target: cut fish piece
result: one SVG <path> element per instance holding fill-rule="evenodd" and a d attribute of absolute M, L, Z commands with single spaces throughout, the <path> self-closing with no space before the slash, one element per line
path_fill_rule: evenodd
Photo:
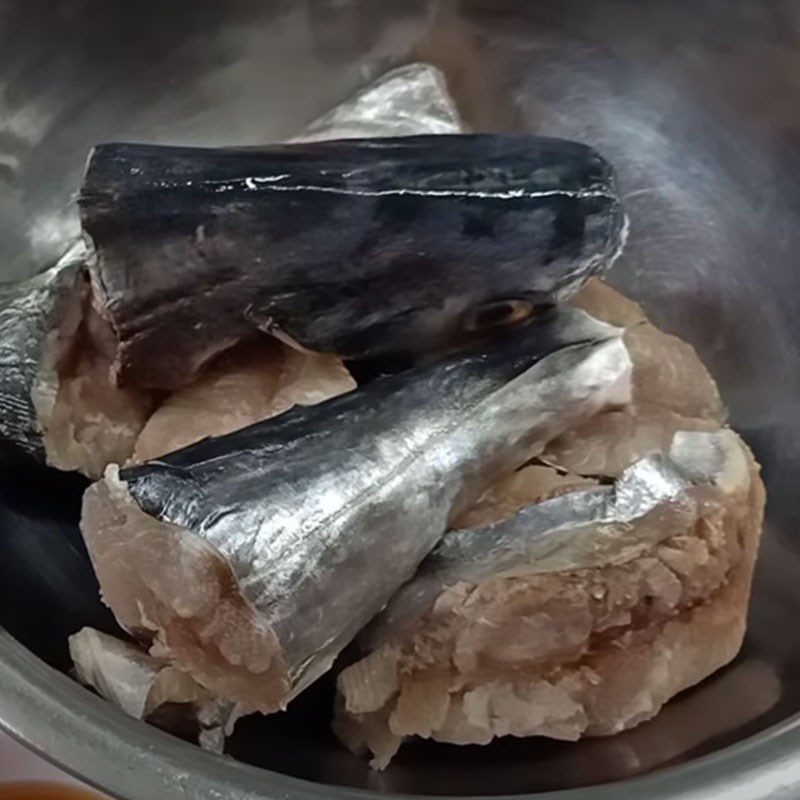
<path fill-rule="evenodd" d="M 217 149 L 110 143 L 93 148 L 78 200 L 83 231 L 92 244 L 91 268 L 100 304 L 117 337 L 116 382 L 123 386 L 170 390 L 186 385 L 223 349 L 259 331 L 278 331 L 307 349 L 355 359 L 450 350 L 532 313 L 537 307 L 573 294 L 588 278 L 607 269 L 621 252 L 627 228 L 611 166 L 595 151 L 583 144 L 541 137 L 492 134 L 463 134 L 344 140 L 251 148 Z"/>
<path fill-rule="evenodd" d="M 80 280 L 80 271 L 82 264 L 82 248 L 73 248 L 54 267 L 27 281 L 0 287 L 0 359 L 2 366 L 0 379 L 0 437 L 30 454 L 42 459 L 45 455 L 36 405 L 41 403 L 48 411 L 55 399 L 55 388 L 52 384 L 50 372 L 54 366 L 48 365 L 43 370 L 43 361 L 50 339 L 56 336 L 54 332 L 66 317 L 75 317 L 75 292 Z"/>
<path fill-rule="evenodd" d="M 727 663 L 738 651 L 743 637 L 751 578 L 761 527 L 765 495 L 754 459 L 732 430 L 677 433 L 666 456 L 649 457 L 626 469 L 614 486 L 588 488 L 530 506 L 487 528 L 450 532 L 424 561 L 415 577 L 399 591 L 357 641 L 368 656 L 345 669 L 338 678 L 337 733 L 355 751 L 371 750 L 375 767 L 383 768 L 406 736 L 415 735 L 453 743 L 485 743 L 499 736 L 544 736 L 567 739 L 615 733 L 652 717 L 670 697 Z"/>
<path fill-rule="evenodd" d="M 209 693 L 201 687 L 186 673 L 140 650 L 137 646 L 90 628 L 85 628 L 69 638 L 70 652 L 78 679 L 83 683 L 92 687 L 101 695 L 135 718 L 144 719 L 165 703 L 185 703 L 204 702 L 210 699 Z"/>
<path fill-rule="evenodd" d="M 277 418 L 217 439 L 210 439 L 146 465 L 117 472 L 112 469 L 85 494 L 82 530 L 106 600 L 125 629 L 156 636 L 153 653 L 179 666 L 216 695 L 241 705 L 244 711 L 276 711 L 328 669 L 339 652 L 411 574 L 447 528 L 448 520 L 473 504 L 494 477 L 511 472 L 559 432 L 610 404 L 624 403 L 630 396 L 630 360 L 617 330 L 574 310 L 546 314 L 511 336 L 481 350 L 382 379 L 312 408 L 297 408 Z"/>
<path fill-rule="evenodd" d="M 154 719 L 165 706 L 181 705 L 179 720 L 182 727 L 191 722 L 197 727 L 198 743 L 206 749 L 222 753 L 225 737 L 231 733 L 237 717 L 236 709 L 232 705 L 219 700 L 198 684 L 187 674 L 164 661 L 151 656 L 134 644 L 90 628 L 85 628 L 69 638 L 69 647 L 77 679 L 133 717 L 139 719 Z"/>

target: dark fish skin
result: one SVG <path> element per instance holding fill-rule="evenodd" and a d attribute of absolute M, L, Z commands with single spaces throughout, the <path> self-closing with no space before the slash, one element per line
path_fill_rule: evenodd
<path fill-rule="evenodd" d="M 592 148 L 574 142 L 530 136 L 464 134 L 345 140 L 234 149 L 213 149 L 113 143 L 96 146 L 90 157 L 79 198 L 83 230 L 94 245 L 94 271 L 108 317 L 119 337 L 117 381 L 122 385 L 169 389 L 185 384 L 210 355 L 257 330 L 280 330 L 307 349 L 358 359 L 447 349 L 469 332 L 504 322 L 494 303 L 516 299 L 524 309 L 550 304 L 576 291 L 585 280 L 607 268 L 622 248 L 626 228 L 611 166 Z"/>
<path fill-rule="evenodd" d="M 119 480 L 109 475 L 86 492 L 82 528 L 106 598 L 125 628 L 135 630 L 144 623 L 168 629 L 171 611 L 159 622 L 164 606 L 144 607 L 145 595 L 124 594 L 120 584 L 184 587 L 190 554 L 203 546 L 222 556 L 248 605 L 258 616 L 258 630 L 271 632 L 279 644 L 269 664 L 282 663 L 283 689 L 269 683 L 263 658 L 257 674 L 236 672 L 250 689 L 232 699 L 258 709 L 274 710 L 328 669 L 336 656 L 411 574 L 443 534 L 452 515 L 474 501 L 487 485 L 530 458 L 554 435 L 610 404 L 629 400 L 630 359 L 618 331 L 580 312 L 566 310 L 550 313 L 488 347 L 437 364 L 415 368 L 312 407 L 299 409 L 220 438 L 209 439 L 145 465 L 121 470 Z M 164 522 L 165 552 L 179 553 L 176 569 L 160 559 L 147 561 L 147 553 L 156 552 L 140 533 L 155 519 Z M 219 670 L 195 677 L 216 692 Z M 191 612 L 180 612 L 182 632 L 196 624 L 209 631 L 208 622 L 191 623 Z M 182 594 L 177 602 L 193 608 L 193 601 Z M 198 664 L 178 663 L 193 673 Z M 188 535 L 195 545 L 183 544 Z"/>
<path fill-rule="evenodd" d="M 33 394 L 42 379 L 43 359 L 48 338 L 61 323 L 75 293 L 83 263 L 78 254 L 73 257 L 72 251 L 50 269 L 28 280 L 0 287 L 0 440 L 42 461 L 46 458 Z"/>

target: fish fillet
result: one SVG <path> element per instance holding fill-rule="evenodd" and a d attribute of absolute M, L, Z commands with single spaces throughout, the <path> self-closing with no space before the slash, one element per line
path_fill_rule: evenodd
<path fill-rule="evenodd" d="M 527 313 L 575 293 L 590 276 L 604 272 L 620 254 L 628 231 L 612 168 L 594 149 L 580 143 L 543 137 L 495 134 L 444 134 L 270 145 L 250 148 L 197 148 L 112 142 L 96 146 L 90 156 L 78 200 L 83 232 L 92 245 L 89 262 L 97 299 L 118 340 L 113 376 L 119 385 L 172 391 L 191 382 L 209 359 L 230 344 L 261 332 L 278 332 L 307 349 L 353 360 L 447 351 L 466 344 L 524 308 Z"/>

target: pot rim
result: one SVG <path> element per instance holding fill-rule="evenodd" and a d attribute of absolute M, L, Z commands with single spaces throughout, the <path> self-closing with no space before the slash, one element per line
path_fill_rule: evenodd
<path fill-rule="evenodd" d="M 177 799 L 186 800 L 275 800 L 343 800 L 386 797 L 385 793 L 299 779 L 209 753 L 127 715 L 48 665 L 0 628 L 0 727 L 30 749 L 98 789 L 127 800 Z M 655 798 L 679 798 L 683 800 L 720 800 L 734 796 L 739 800 L 795 800 L 800 780 L 796 754 L 800 751 L 800 713 L 747 739 L 690 762 L 625 781 L 531 795 L 497 796 L 497 800 L 525 797 L 548 800 L 651 800 Z M 442 800 L 434 796 L 395 794 L 399 800 Z"/>

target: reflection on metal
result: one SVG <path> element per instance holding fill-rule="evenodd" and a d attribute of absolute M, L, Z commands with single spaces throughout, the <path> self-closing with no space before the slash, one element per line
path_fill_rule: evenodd
<path fill-rule="evenodd" d="M 427 64 L 415 63 L 391 71 L 360 92 L 352 99 L 338 106 L 312 123 L 289 141 L 304 142 L 338 138 L 357 138 L 362 137 L 457 133 L 462 132 L 464 128 L 452 99 L 448 93 L 444 75 L 437 69 Z"/>

